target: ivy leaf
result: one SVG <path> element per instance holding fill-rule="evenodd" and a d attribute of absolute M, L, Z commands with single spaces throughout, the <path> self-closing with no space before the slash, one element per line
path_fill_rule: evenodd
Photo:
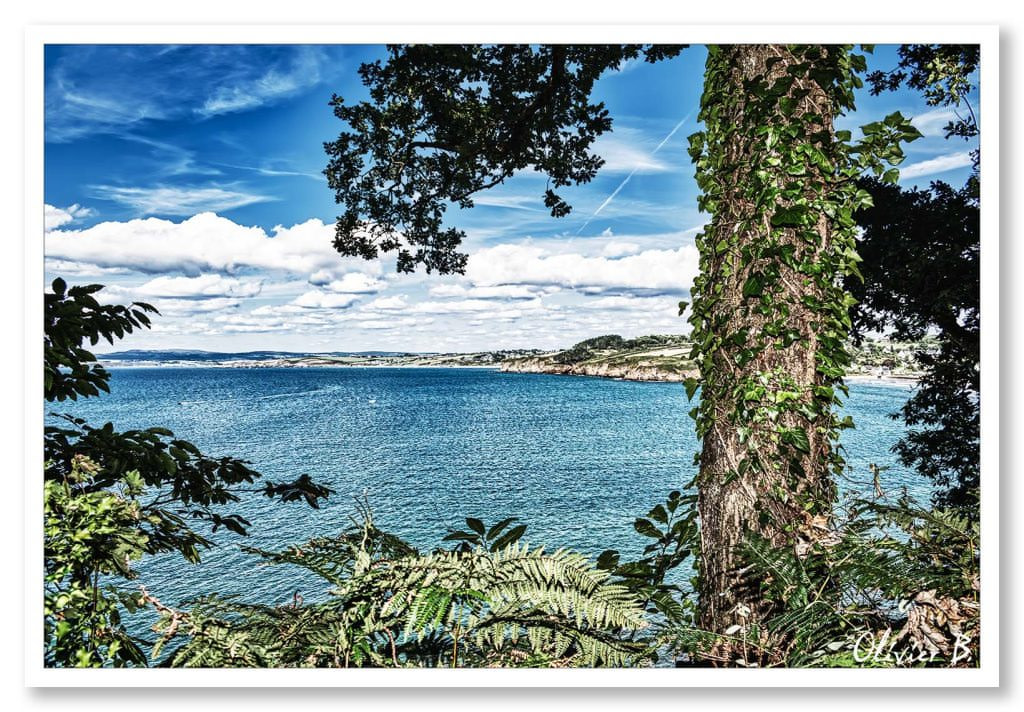
<path fill-rule="evenodd" d="M 799 206 L 792 206 L 777 209 L 771 219 L 771 225 L 777 227 L 798 227 L 802 225 L 807 211 L 805 207 Z"/>
<path fill-rule="evenodd" d="M 763 276 L 761 273 L 755 272 L 749 275 L 742 288 L 742 295 L 746 298 L 759 297 L 763 292 L 764 287 Z"/>
<path fill-rule="evenodd" d="M 803 429 L 797 428 L 787 428 L 781 430 L 780 434 L 782 442 L 789 444 L 799 451 L 805 453 L 810 453 L 810 446 L 807 434 Z"/>
<path fill-rule="evenodd" d="M 699 381 L 695 378 L 692 377 L 685 379 L 684 384 L 688 400 L 692 400 L 699 386 Z"/>

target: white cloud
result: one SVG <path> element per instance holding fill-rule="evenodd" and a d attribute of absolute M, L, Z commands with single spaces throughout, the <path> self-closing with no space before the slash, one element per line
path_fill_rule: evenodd
<path fill-rule="evenodd" d="M 131 274 L 131 270 L 123 268 L 106 268 L 87 263 L 82 263 L 71 261 L 46 258 L 44 262 L 47 273 L 66 277 L 90 277 Z"/>
<path fill-rule="evenodd" d="M 205 117 L 223 113 L 247 110 L 293 94 L 320 81 L 320 56 L 313 47 L 301 47 L 289 66 L 285 68 L 273 67 L 257 78 L 244 80 L 232 85 L 218 87 L 195 112 Z"/>
<path fill-rule="evenodd" d="M 327 78 L 342 65 L 341 48 L 288 45 L 271 47 L 239 44 L 129 45 L 81 45 L 65 45 L 48 57 L 45 98 L 46 140 L 65 141 L 93 133 L 121 133 L 147 121 L 211 116 L 218 113 L 255 108 L 290 96 Z"/>
<path fill-rule="evenodd" d="M 165 186 L 145 187 L 124 187 L 104 185 L 91 186 L 95 198 L 117 202 L 129 206 L 140 216 L 159 214 L 184 216 L 204 212 L 219 212 L 257 203 L 277 200 L 273 197 L 213 186 L 201 187 L 171 187 Z"/>
<path fill-rule="evenodd" d="M 466 274 L 474 284 L 482 286 L 513 285 L 554 285 L 567 288 L 587 288 L 598 291 L 609 291 L 617 289 L 683 291 L 689 289 L 697 272 L 699 259 L 696 248 L 687 244 L 675 250 L 649 250 L 617 259 L 602 257 L 588 257 L 578 254 L 552 254 L 540 247 L 508 244 L 482 250 L 470 256 Z"/>
<path fill-rule="evenodd" d="M 367 294 L 379 292 L 388 285 L 385 281 L 371 277 L 361 272 L 351 272 L 345 274 L 341 279 L 331 281 L 325 284 L 319 285 L 332 292 L 346 294 Z M 310 283 L 317 284 L 312 278 Z"/>
<path fill-rule="evenodd" d="M 373 310 L 386 311 L 406 310 L 409 306 L 405 295 L 396 295 L 394 296 L 378 298 L 364 305 L 363 309 L 369 311 Z"/>
<path fill-rule="evenodd" d="M 484 206 L 497 207 L 534 212 L 545 212 L 542 195 L 522 196 L 513 195 L 489 194 L 485 192 L 473 197 L 474 204 L 478 206 Z"/>
<path fill-rule="evenodd" d="M 617 258 L 635 254 L 640 251 L 640 245 L 634 242 L 627 242 L 613 241 L 606 244 L 602 250 L 602 256 L 610 258 Z"/>
<path fill-rule="evenodd" d="M 616 128 L 615 132 L 602 135 L 595 141 L 592 151 L 604 159 L 605 163 L 601 169 L 603 173 L 660 173 L 673 170 L 673 166 L 653 156 L 656 144 L 645 139 L 640 132 L 623 128 Z"/>
<path fill-rule="evenodd" d="M 403 310 L 409 314 L 464 314 L 469 313 L 478 314 L 484 318 L 519 317 L 523 310 L 532 311 L 540 311 L 546 309 L 540 297 L 532 300 L 515 302 L 514 307 L 504 306 L 487 299 L 467 299 L 443 301 L 424 301 L 411 304 Z"/>
<path fill-rule="evenodd" d="M 87 217 L 94 213 L 91 209 L 82 207 L 77 203 L 62 209 L 45 203 L 44 208 L 44 231 L 48 232 L 75 220 Z"/>
<path fill-rule="evenodd" d="M 632 311 L 638 311 L 646 315 L 657 315 L 662 312 L 672 312 L 673 317 L 678 315 L 678 306 L 677 301 L 670 298 L 660 297 L 609 296 L 586 300 L 581 306 L 592 310 Z"/>
<path fill-rule="evenodd" d="M 926 112 L 913 117 L 910 122 L 925 136 L 940 136 L 944 135 L 943 129 L 950 121 L 954 121 L 958 118 L 956 113 L 950 109 L 938 108 Z"/>
<path fill-rule="evenodd" d="M 261 291 L 263 282 L 256 280 L 242 280 L 224 277 L 218 274 L 205 274 L 194 278 L 184 277 L 159 277 L 132 289 L 135 294 L 151 297 L 169 297 L 186 298 L 209 297 L 224 297 L 247 298 L 257 296 Z"/>
<path fill-rule="evenodd" d="M 478 299 L 534 299 L 542 290 L 532 285 L 510 285 L 466 287 L 460 284 L 441 284 L 430 288 L 429 295 L 437 297 L 466 297 Z"/>
<path fill-rule="evenodd" d="M 211 213 L 202 213 L 180 222 L 152 218 L 118 222 L 104 222 L 83 230 L 55 230 L 45 236 L 45 251 L 48 258 L 92 264 L 102 268 L 121 268 L 150 273 L 178 272 L 193 276 L 206 272 L 236 273 L 241 270 L 252 269 L 286 272 L 305 277 L 323 272 L 356 270 L 378 275 L 383 271 L 379 261 L 368 262 L 355 258 L 342 258 L 332 247 L 333 227 L 315 219 L 287 228 L 278 226 L 269 234 L 259 227 L 247 227 Z"/>
<path fill-rule="evenodd" d="M 610 237 L 614 236 L 614 232 L 612 230 L 610 226 L 603 230 L 600 234 L 601 237 Z"/>
<path fill-rule="evenodd" d="M 241 304 L 238 299 L 222 297 L 205 299 L 163 298 L 151 300 L 152 305 L 157 308 L 161 316 L 190 316 L 196 314 L 206 314 L 236 308 Z M 110 296 L 116 295 L 117 291 L 111 291 Z M 120 298 L 121 302 L 126 301 Z"/>
<path fill-rule="evenodd" d="M 972 160 L 969 152 L 965 151 L 941 156 L 909 165 L 900 169 L 900 181 L 912 178 L 940 173 L 972 165 Z"/>
<path fill-rule="evenodd" d="M 645 61 L 641 55 L 633 58 L 626 59 L 620 62 L 612 71 L 613 74 L 623 74 L 631 71 L 643 65 Z"/>
<path fill-rule="evenodd" d="M 308 291 L 295 299 L 290 303 L 298 306 L 307 308 L 328 309 L 346 309 L 352 306 L 359 299 L 358 295 L 329 293 L 321 291 Z"/>

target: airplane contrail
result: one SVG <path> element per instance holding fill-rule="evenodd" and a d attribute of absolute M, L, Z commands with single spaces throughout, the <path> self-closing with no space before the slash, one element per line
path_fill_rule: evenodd
<path fill-rule="evenodd" d="M 637 165 L 630 173 L 602 203 L 577 231 L 575 234 L 579 235 L 590 223 L 618 194 L 629 182 L 634 175 L 639 171 L 642 165 Z M 692 114 L 692 110 L 682 120 L 678 122 L 668 134 L 664 137 L 651 154 L 651 156 L 655 155 L 674 135 L 689 119 Z"/>

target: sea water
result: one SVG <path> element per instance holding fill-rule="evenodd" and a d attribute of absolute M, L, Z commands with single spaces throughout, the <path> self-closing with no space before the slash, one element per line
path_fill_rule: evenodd
<path fill-rule="evenodd" d="M 225 509 L 253 522 L 248 538 L 222 531 L 212 537 L 219 545 L 203 553 L 203 563 L 192 566 L 175 553 L 148 557 L 138 564 L 140 582 L 167 604 L 177 605 L 204 593 L 236 594 L 244 600 L 274 604 L 290 600 L 296 593 L 311 601 L 326 595 L 328 584 L 292 566 L 266 566 L 237 545 L 280 548 L 350 527 L 358 499 L 366 498 L 377 525 L 428 551 L 452 528 L 465 528 L 464 517 L 478 517 L 489 525 L 512 515 L 528 526 L 524 540 L 550 549 L 569 546 L 593 556 L 614 547 L 627 558 L 638 554 L 647 542 L 632 529 L 633 520 L 693 479 L 698 446 L 685 392 L 681 384 L 629 382 L 595 378 L 503 373 L 492 369 L 444 368 L 112 368 L 111 393 L 74 403 L 51 404 L 49 410 L 84 416 L 94 427 L 110 421 L 120 430 L 161 426 L 196 444 L 206 455 L 240 457 L 271 481 L 284 482 L 306 473 L 335 492 L 317 511 L 301 503 L 280 504 L 254 493 Z M 889 417 L 910 397 L 910 386 L 856 381 L 844 409 L 857 425 L 841 436 L 850 470 L 840 488 L 872 487 L 871 463 L 882 467 L 882 486 L 891 493 L 904 489 L 926 501 L 928 484 L 901 466 L 890 449 L 904 432 L 902 423 Z"/>

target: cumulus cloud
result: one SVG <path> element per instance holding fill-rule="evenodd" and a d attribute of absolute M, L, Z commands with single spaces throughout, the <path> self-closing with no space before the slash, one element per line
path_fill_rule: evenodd
<path fill-rule="evenodd" d="M 368 319 L 354 322 L 354 326 L 358 328 L 377 331 L 390 330 L 415 326 L 424 326 L 434 323 L 434 318 L 410 317 L 400 317 L 402 318 Z"/>
<path fill-rule="evenodd" d="M 44 208 L 44 230 L 48 232 L 71 222 L 75 220 L 87 217 L 94 213 L 91 209 L 82 207 L 77 203 L 62 209 L 45 203 Z"/>
<path fill-rule="evenodd" d="M 969 152 L 965 151 L 941 156 L 909 165 L 900 169 L 900 181 L 918 177 L 936 174 L 972 165 L 972 160 Z"/>
<path fill-rule="evenodd" d="M 260 227 L 247 227 L 211 213 L 202 213 L 180 222 L 154 218 L 101 223 L 83 230 L 56 230 L 46 234 L 45 251 L 48 258 L 91 264 L 104 268 L 122 268 L 147 273 L 177 272 L 192 276 L 208 272 L 235 273 L 247 269 L 281 271 L 305 277 L 321 272 L 352 270 L 378 275 L 383 271 L 380 263 L 340 257 L 332 247 L 333 227 L 315 219 L 287 228 L 278 226 L 269 234 Z"/>
<path fill-rule="evenodd" d="M 396 295 L 392 296 L 378 298 L 367 303 L 361 308 L 365 311 L 391 311 L 404 310 L 409 306 L 405 295 Z"/>
<path fill-rule="evenodd" d="M 261 294 L 262 282 L 258 280 L 243 280 L 224 277 L 218 274 L 205 274 L 197 277 L 158 277 L 132 289 L 134 293 L 142 296 L 153 297 L 200 298 L 219 297 L 249 298 Z"/>
<path fill-rule="evenodd" d="M 581 305 L 587 309 L 600 310 L 623 311 L 639 311 L 649 315 L 665 311 L 672 311 L 674 317 L 678 314 L 678 303 L 672 299 L 653 297 L 621 296 L 606 296 L 588 300 Z"/>
<path fill-rule="evenodd" d="M 319 285 L 332 292 L 342 294 L 372 294 L 380 291 L 387 286 L 386 282 L 360 272 L 345 273 L 341 279 L 330 281 L 325 284 Z M 311 283 L 318 284 L 311 279 Z"/>
<path fill-rule="evenodd" d="M 640 245 L 634 242 L 625 242 L 613 241 L 606 244 L 602 250 L 602 256 L 610 258 L 617 258 L 638 253 L 640 250 Z"/>
<path fill-rule="evenodd" d="M 291 304 L 301 307 L 307 308 L 324 309 L 346 309 L 350 307 L 359 299 L 358 295 L 352 294 L 346 294 L 330 293 L 317 290 L 306 292 L 293 300 Z"/>
<path fill-rule="evenodd" d="M 698 269 L 699 257 L 695 247 L 687 245 L 674 250 L 649 250 L 616 259 L 605 257 L 589 257 L 573 253 L 553 254 L 540 247 L 508 244 L 485 249 L 470 256 L 466 275 L 477 286 L 517 285 L 547 285 L 575 289 L 585 288 L 591 291 L 648 290 L 679 292 L 688 290 Z"/>
<path fill-rule="evenodd" d="M 204 212 L 219 212 L 257 203 L 275 200 L 273 197 L 216 186 L 194 187 L 172 187 L 166 186 L 144 187 L 125 187 L 105 185 L 91 186 L 92 193 L 96 198 L 114 201 L 130 207 L 140 216 L 159 214 L 181 216 Z"/>

